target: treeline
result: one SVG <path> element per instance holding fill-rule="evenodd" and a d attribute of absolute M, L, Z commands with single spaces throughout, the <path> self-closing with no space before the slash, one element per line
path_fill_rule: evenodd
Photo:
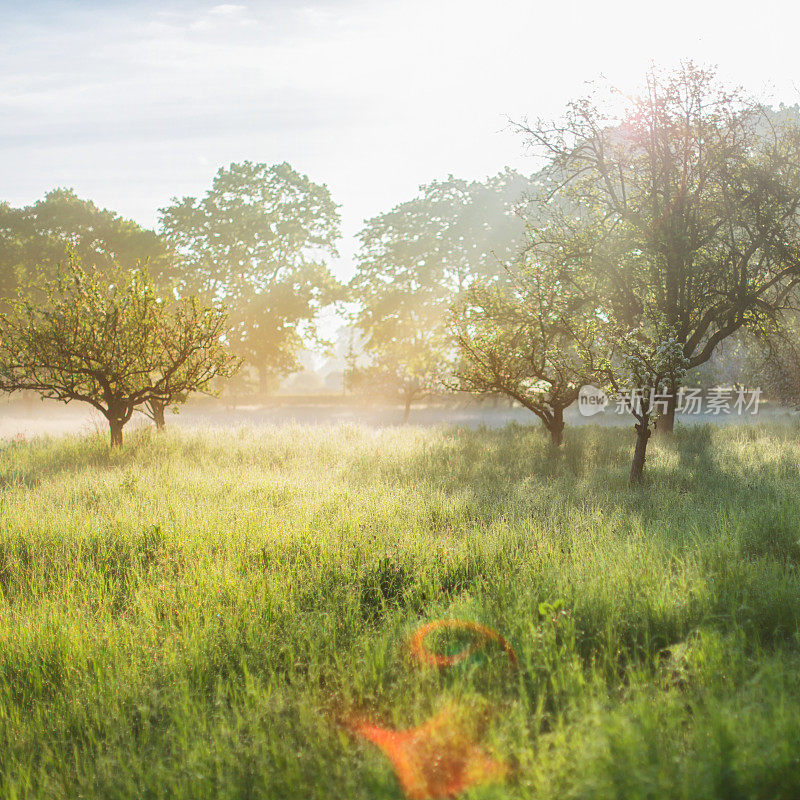
<path fill-rule="evenodd" d="M 719 81 L 713 72 L 686 63 L 672 73 L 651 70 L 638 97 L 596 93 L 571 103 L 556 123 L 520 121 L 515 127 L 542 168 L 531 177 L 507 170 L 484 181 L 440 180 L 421 187 L 418 196 L 364 223 L 352 281 L 342 285 L 329 271 L 340 235 L 338 208 L 325 188 L 288 166 L 245 162 L 221 169 L 203 197 L 177 199 L 161 211 L 158 232 L 147 231 L 62 189 L 23 209 L 0 206 L 0 291 L 7 310 L 0 322 L 2 387 L 34 389 L 50 397 L 87 400 L 118 421 L 136 407 L 163 420 L 163 408 L 196 391 L 210 391 L 244 364 L 265 392 L 276 378 L 297 370 L 301 348 L 325 346 L 315 325 L 323 308 L 338 305 L 353 330 L 345 379 L 350 390 L 384 391 L 405 401 L 406 415 L 415 399 L 444 389 L 511 397 L 542 419 L 557 453 L 564 437 L 564 411 L 587 383 L 626 399 L 637 434 L 630 481 L 641 481 L 651 431 L 671 432 L 679 387 L 699 381 L 751 382 L 753 375 L 779 399 L 793 401 L 800 387 L 796 308 L 800 275 L 800 115 L 796 107 L 775 109 Z M 207 332 L 189 350 L 209 368 L 174 366 L 148 335 L 136 340 L 136 325 L 146 325 L 163 344 L 179 327 L 186 343 L 192 324 Z M 153 299 L 152 315 L 129 313 L 127 329 L 108 321 L 139 292 Z M 116 363 L 97 368 L 104 352 L 150 355 L 124 381 Z M 83 325 L 98 334 L 92 351 L 75 333 Z M 90 285 L 95 305 L 83 308 L 75 287 Z M 69 375 L 80 369 L 88 384 L 63 389 Z M 65 324 L 63 303 L 82 311 Z M 40 332 L 56 347 L 41 349 Z"/>
<path fill-rule="evenodd" d="M 730 382 L 748 381 L 755 374 L 764 388 L 786 400 L 797 396 L 797 286 L 800 275 L 800 119 L 797 108 L 775 110 L 738 90 L 725 87 L 712 72 L 687 63 L 674 72 L 649 71 L 641 95 L 630 99 L 613 90 L 574 101 L 556 123 L 523 121 L 516 126 L 528 148 L 542 160 L 543 168 L 522 188 L 510 174 L 485 186 L 515 188 L 501 201 L 512 214 L 499 243 L 479 212 L 470 236 L 457 223 L 470 215 L 441 215 L 441 186 L 424 187 L 422 196 L 366 224 L 354 287 L 362 306 L 355 319 L 374 357 L 361 376 L 394 381 L 408 399 L 440 383 L 477 394 L 505 394 L 532 411 L 550 432 L 555 452 L 563 441 L 564 410 L 575 401 L 582 386 L 592 384 L 626 400 L 637 433 L 630 477 L 632 484 L 642 480 L 648 442 L 655 426 L 669 435 L 681 386 L 727 369 Z"/>

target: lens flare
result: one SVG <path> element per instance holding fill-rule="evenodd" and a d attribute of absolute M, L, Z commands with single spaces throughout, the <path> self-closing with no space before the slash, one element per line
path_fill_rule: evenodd
<path fill-rule="evenodd" d="M 446 667 L 455 665 L 463 661 L 475 652 L 485 647 L 488 641 L 494 641 L 505 651 L 511 663 L 516 666 L 517 658 L 515 651 L 507 641 L 496 631 L 488 627 L 477 623 L 459 620 L 449 619 L 435 621 L 422 626 L 413 634 L 408 643 L 409 653 L 413 659 L 422 664 L 440 667 Z M 426 641 L 429 635 L 437 630 L 464 630 L 475 635 L 475 640 L 456 654 L 449 655 L 432 652 L 426 645 Z"/>
<path fill-rule="evenodd" d="M 451 704 L 421 726 L 399 730 L 388 729 L 362 718 L 351 718 L 345 722 L 348 728 L 377 746 L 389 758 L 402 789 L 410 800 L 432 800 L 436 798 L 451 798 L 474 786 L 501 781 L 508 775 L 509 768 L 506 762 L 493 756 L 480 746 L 480 716 L 470 709 Z M 476 623 L 451 619 L 431 622 L 419 628 L 408 640 L 409 655 L 419 664 L 440 667 L 449 667 L 462 662 L 489 642 L 496 642 L 507 655 L 511 664 L 517 666 L 517 656 L 510 644 L 495 630 Z M 475 639 L 453 655 L 435 653 L 426 646 L 428 636 L 438 630 L 467 631 Z"/>
<path fill-rule="evenodd" d="M 350 721 L 351 729 L 377 746 L 390 760 L 399 782 L 409 800 L 431 800 L 435 798 L 452 798 L 471 787 L 483 784 L 502 781 L 508 775 L 509 767 L 504 761 L 494 758 L 477 743 L 476 723 L 464 710 L 451 705 L 419 727 L 400 730 L 391 730 L 363 720 Z"/>

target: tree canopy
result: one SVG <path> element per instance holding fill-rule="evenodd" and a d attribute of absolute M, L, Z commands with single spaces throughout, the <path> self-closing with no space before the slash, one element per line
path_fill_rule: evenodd
<path fill-rule="evenodd" d="M 450 178 L 421 186 L 418 196 L 368 221 L 359 235 L 361 245 L 357 255 L 357 271 L 349 286 L 358 305 L 353 322 L 364 335 L 364 348 L 373 359 L 372 373 L 376 387 L 382 383 L 395 386 L 402 396 L 419 386 L 419 394 L 430 390 L 445 373 L 454 346 L 447 335 L 447 318 L 451 304 L 476 278 L 496 276 L 523 246 L 525 225 L 514 211 L 532 186 L 528 179 L 509 169 L 482 182 Z"/>
<path fill-rule="evenodd" d="M 165 404 L 183 401 L 189 392 L 206 390 L 213 379 L 230 375 L 239 365 L 226 350 L 227 314 L 222 308 L 201 305 L 194 297 L 182 300 L 160 297 L 147 271 L 116 268 L 113 272 L 84 271 L 75 258 L 53 279 L 39 284 L 36 299 L 26 293 L 10 303 L 10 310 L 0 315 L 0 391 L 32 390 L 47 398 L 66 402 L 79 401 L 89 403 L 108 419 L 112 446 L 122 445 L 123 428 L 136 409 L 148 404 L 163 411 Z"/>
<path fill-rule="evenodd" d="M 651 69 L 641 95 L 627 100 L 619 93 L 600 105 L 594 96 L 571 102 L 561 122 L 520 126 L 531 146 L 546 157 L 550 191 L 546 224 L 538 224 L 529 247 L 532 253 L 573 264 L 583 292 L 594 297 L 600 316 L 622 333 L 636 329 L 640 345 L 654 331 L 678 342 L 689 367 L 705 363 L 720 342 L 744 326 L 757 326 L 776 314 L 790 296 L 800 274 L 800 128 L 790 114 L 777 115 L 741 91 L 724 88 L 712 71 L 686 63 L 672 73 Z M 650 340 L 646 346 L 655 353 L 662 342 Z M 666 387 L 674 407 L 675 385 Z"/>
<path fill-rule="evenodd" d="M 477 280 L 464 294 L 462 301 L 454 305 L 451 315 L 451 330 L 458 348 L 458 359 L 455 371 L 458 389 L 479 394 L 506 394 L 538 416 L 551 435 L 552 444 L 561 445 L 564 425 L 563 413 L 577 398 L 581 386 L 597 378 L 601 358 L 596 339 L 599 320 L 593 316 L 595 308 L 579 293 L 574 292 L 570 276 L 554 265 L 523 258 L 510 267 L 506 276 L 490 282 Z"/>
<path fill-rule="evenodd" d="M 0 298 L 7 299 L 39 277 L 52 278 L 71 252 L 83 262 L 101 270 L 111 270 L 118 265 L 129 269 L 146 263 L 151 274 L 160 281 L 169 279 L 169 260 L 165 244 L 153 231 L 149 231 L 111 211 L 99 208 L 93 202 L 79 198 L 71 189 L 56 189 L 47 193 L 44 198 L 28 206 L 18 208 L 0 202 Z"/>
<path fill-rule="evenodd" d="M 259 371 L 263 389 L 269 376 L 286 374 L 297 367 L 296 356 L 303 343 L 302 334 L 315 335 L 314 320 L 321 307 L 342 298 L 341 288 L 326 266 L 326 260 L 337 255 L 340 218 L 327 186 L 315 183 L 285 163 L 270 165 L 247 161 L 219 169 L 209 190 L 201 197 L 184 197 L 161 210 L 161 228 L 175 255 L 180 290 L 223 301 L 231 307 L 236 349 Z"/>

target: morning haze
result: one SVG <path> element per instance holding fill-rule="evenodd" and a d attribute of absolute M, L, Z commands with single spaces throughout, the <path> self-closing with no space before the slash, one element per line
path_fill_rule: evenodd
<path fill-rule="evenodd" d="M 5 2 L 0 29 L 0 798 L 374 800 L 468 798 L 677 798 L 795 800 L 800 794 L 800 437 L 800 108 L 797 95 L 796 12 L 778 3 L 580 3 L 244 0 L 227 3 Z"/>

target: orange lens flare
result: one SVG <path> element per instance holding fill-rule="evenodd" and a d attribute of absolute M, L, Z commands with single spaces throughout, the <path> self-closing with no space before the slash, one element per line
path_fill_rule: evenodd
<path fill-rule="evenodd" d="M 452 798 L 471 787 L 487 783 L 502 781 L 508 774 L 508 764 L 492 757 L 475 740 L 473 727 L 455 707 L 446 709 L 419 727 L 402 730 L 391 730 L 363 721 L 352 721 L 349 725 L 351 729 L 376 745 L 390 760 L 401 786 L 409 800 L 431 800 L 435 798 Z"/>
<path fill-rule="evenodd" d="M 346 722 L 348 728 L 374 744 L 389 758 L 399 782 L 409 800 L 432 800 L 436 798 L 451 798 L 474 786 L 501 781 L 508 775 L 509 768 L 505 761 L 494 758 L 479 745 L 479 723 L 472 713 L 456 706 L 449 706 L 421 726 L 402 730 L 391 730 L 362 719 L 351 719 Z M 442 667 L 457 665 L 491 641 L 497 643 L 504 651 L 513 665 L 517 665 L 517 656 L 510 644 L 495 630 L 476 623 L 457 620 L 440 620 L 421 626 L 409 639 L 408 646 L 411 657 L 421 664 Z M 436 630 L 466 631 L 474 635 L 474 641 L 455 654 L 445 655 L 432 652 L 426 645 L 427 637 Z"/>
<path fill-rule="evenodd" d="M 440 667 L 453 666 L 463 661 L 475 652 L 485 646 L 488 641 L 494 641 L 505 651 L 511 663 L 516 666 L 517 658 L 515 651 L 507 641 L 496 631 L 486 626 L 471 622 L 451 619 L 435 621 L 422 626 L 411 636 L 408 645 L 410 656 L 422 664 Z M 434 653 L 426 647 L 426 639 L 431 633 L 443 629 L 467 631 L 475 634 L 476 640 L 456 654 L 448 655 Z"/>

